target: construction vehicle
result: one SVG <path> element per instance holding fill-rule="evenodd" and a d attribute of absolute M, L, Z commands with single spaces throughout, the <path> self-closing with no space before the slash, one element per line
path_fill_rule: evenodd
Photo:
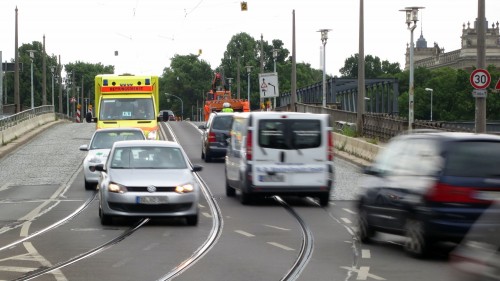
<path fill-rule="evenodd" d="M 231 91 L 227 89 L 226 84 L 223 77 L 220 73 L 215 73 L 212 83 L 210 91 L 206 93 L 206 98 L 204 106 L 204 117 L 205 121 L 207 121 L 211 112 L 221 112 L 223 108 L 223 104 L 227 102 L 230 104 L 234 112 L 250 112 L 250 105 L 248 99 L 237 99 L 232 97 Z"/>
<path fill-rule="evenodd" d="M 147 139 L 159 139 L 159 128 L 158 123 L 162 120 L 162 116 L 157 116 L 159 111 L 159 83 L 158 76 L 113 75 L 111 74 L 100 74 L 95 77 L 95 104 L 94 108 L 95 116 L 89 119 L 96 123 L 96 129 L 119 127 L 134 127 L 142 129 Z"/>

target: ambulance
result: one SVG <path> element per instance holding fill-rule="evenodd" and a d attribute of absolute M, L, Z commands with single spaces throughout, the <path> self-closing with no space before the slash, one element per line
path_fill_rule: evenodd
<path fill-rule="evenodd" d="M 159 121 L 163 120 L 163 116 L 158 116 L 159 108 L 159 80 L 157 76 L 114 75 L 106 74 L 100 74 L 95 77 L 95 103 L 94 110 L 95 116 L 86 115 L 87 122 L 96 122 L 96 129 L 123 127 L 133 127 L 142 129 L 146 138 L 152 140 L 159 139 Z"/>

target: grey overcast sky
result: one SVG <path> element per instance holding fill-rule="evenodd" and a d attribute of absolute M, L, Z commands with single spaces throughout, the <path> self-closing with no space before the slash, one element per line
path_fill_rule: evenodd
<path fill-rule="evenodd" d="M 353 0 L 247 0 L 248 12 L 240 11 L 240 1 L 228 0 L 0 0 L 0 49 L 3 61 L 12 61 L 14 54 L 14 45 L 15 8 L 18 7 L 19 37 L 19 46 L 46 38 L 46 52 L 50 55 L 60 55 L 63 64 L 77 61 L 115 65 L 117 73 L 151 74 L 159 76 L 175 54 L 184 55 L 197 53 L 200 48 L 203 52 L 200 58 L 206 61 L 214 68 L 219 65 L 227 44 L 233 35 L 243 32 L 250 34 L 254 39 L 260 39 L 261 33 L 269 43 L 274 39 L 282 39 L 287 49 L 292 50 L 292 11 L 295 10 L 297 62 L 306 62 L 319 69 L 321 44 L 319 29 L 331 29 L 326 47 L 326 73 L 339 76 L 339 69 L 343 66 L 345 59 L 358 52 L 359 1 Z M 365 44 L 365 55 L 369 54 L 391 62 L 399 62 L 403 69 L 406 44 L 410 42 L 410 33 L 405 23 L 405 14 L 399 10 L 409 6 L 425 7 L 420 13 L 420 20 L 414 34 L 415 42 L 422 32 L 430 47 L 436 42 L 447 52 L 459 49 L 463 25 L 470 22 L 472 28 L 477 15 L 478 0 L 364 0 Z M 486 0 L 486 18 L 490 27 L 500 21 L 500 0 Z M 113 51 L 118 51 L 119 55 L 115 56 Z"/>

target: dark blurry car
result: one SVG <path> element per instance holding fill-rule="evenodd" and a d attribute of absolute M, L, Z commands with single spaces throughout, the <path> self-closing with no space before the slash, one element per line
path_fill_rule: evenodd
<path fill-rule="evenodd" d="M 226 154 L 228 144 L 228 140 L 230 137 L 230 131 L 232 123 L 232 120 L 234 113 L 224 113 L 221 112 L 217 113 L 211 113 L 206 123 L 198 127 L 203 131 L 201 138 L 202 150 L 201 158 L 205 160 L 205 162 L 210 162 L 214 158 L 220 158 L 225 156 Z"/>
<path fill-rule="evenodd" d="M 461 281 L 500 280 L 500 201 L 497 201 L 489 207 L 476 222 L 462 241 L 450 255 L 451 264 L 454 269 L 453 276 L 453 280 Z"/>
<path fill-rule="evenodd" d="M 175 115 L 172 110 L 160 110 L 159 115 L 158 113 L 158 117 L 162 117 L 163 116 L 163 112 L 167 112 L 168 114 L 168 120 L 171 121 L 176 121 L 176 119 Z"/>
<path fill-rule="evenodd" d="M 359 237 L 362 242 L 368 242 L 377 231 L 406 236 L 405 250 L 413 256 L 422 257 L 428 254 L 433 243 L 443 241 L 460 242 L 475 221 L 500 193 L 500 137 L 494 135 L 444 132 L 415 133 L 396 137 L 390 141 L 371 166 L 366 168 L 360 181 L 358 206 L 358 229 Z"/>

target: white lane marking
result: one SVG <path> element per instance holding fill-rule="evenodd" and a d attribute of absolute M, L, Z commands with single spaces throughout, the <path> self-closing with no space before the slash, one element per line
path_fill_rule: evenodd
<path fill-rule="evenodd" d="M 203 216 L 208 217 L 206 218 L 210 218 L 213 216 L 211 214 L 206 212 L 202 212 Z"/>
<path fill-rule="evenodd" d="M 349 213 L 354 215 L 357 214 L 357 213 L 347 208 L 343 208 L 343 210 Z"/>
<path fill-rule="evenodd" d="M 199 204 L 197 205 L 201 208 L 205 208 L 205 206 L 201 204 Z"/>
<path fill-rule="evenodd" d="M 352 222 L 347 218 L 341 218 L 342 221 L 347 224 L 351 224 Z"/>
<path fill-rule="evenodd" d="M 52 265 L 51 263 L 42 256 L 41 256 L 30 242 L 23 242 L 23 245 L 30 255 L 34 257 L 42 266 L 47 267 L 51 267 Z M 57 269 L 50 272 L 55 278 L 58 281 L 67 281 L 69 280 L 65 277 L 60 269 Z"/>
<path fill-rule="evenodd" d="M 9 188 L 10 186 L 10 182 L 8 182 L 6 183 L 0 187 L 0 191 L 3 191 Z"/>
<path fill-rule="evenodd" d="M 276 226 L 270 225 L 265 224 L 264 226 L 271 228 L 272 228 L 285 231 L 290 231 L 290 229 L 280 227 Z"/>
<path fill-rule="evenodd" d="M 362 254 L 362 258 L 368 259 L 371 258 L 371 254 L 370 250 L 366 249 L 362 249 L 361 254 Z"/>
<path fill-rule="evenodd" d="M 125 266 L 126 264 L 133 260 L 133 258 L 129 258 L 131 257 L 127 258 L 121 260 L 116 263 L 112 264 L 112 268 L 117 268 Z"/>
<path fill-rule="evenodd" d="M 37 269 L 37 268 L 22 267 L 6 266 L 0 266 L 0 272 L 16 272 L 25 273 L 33 271 Z"/>
<path fill-rule="evenodd" d="M 367 280 L 367 278 L 372 278 L 376 280 L 386 280 L 386 279 L 379 276 L 373 274 L 369 274 L 369 267 L 362 267 L 359 269 L 352 267 L 348 267 L 342 266 L 341 268 L 357 273 L 358 273 L 357 279 L 355 280 Z"/>
<path fill-rule="evenodd" d="M 148 251 L 150 250 L 159 247 L 157 246 L 161 244 L 159 243 L 151 243 L 151 244 L 144 248 L 143 250 Z"/>
<path fill-rule="evenodd" d="M 291 248 L 281 244 L 274 242 L 266 242 L 269 244 L 282 249 L 289 251 L 293 251 L 296 249 Z"/>
<path fill-rule="evenodd" d="M 253 237 L 256 236 L 252 234 L 241 230 L 235 230 L 235 232 L 245 236 L 248 237 Z"/>
<path fill-rule="evenodd" d="M 336 204 L 332 202 L 329 202 L 329 205 L 335 206 Z"/>

